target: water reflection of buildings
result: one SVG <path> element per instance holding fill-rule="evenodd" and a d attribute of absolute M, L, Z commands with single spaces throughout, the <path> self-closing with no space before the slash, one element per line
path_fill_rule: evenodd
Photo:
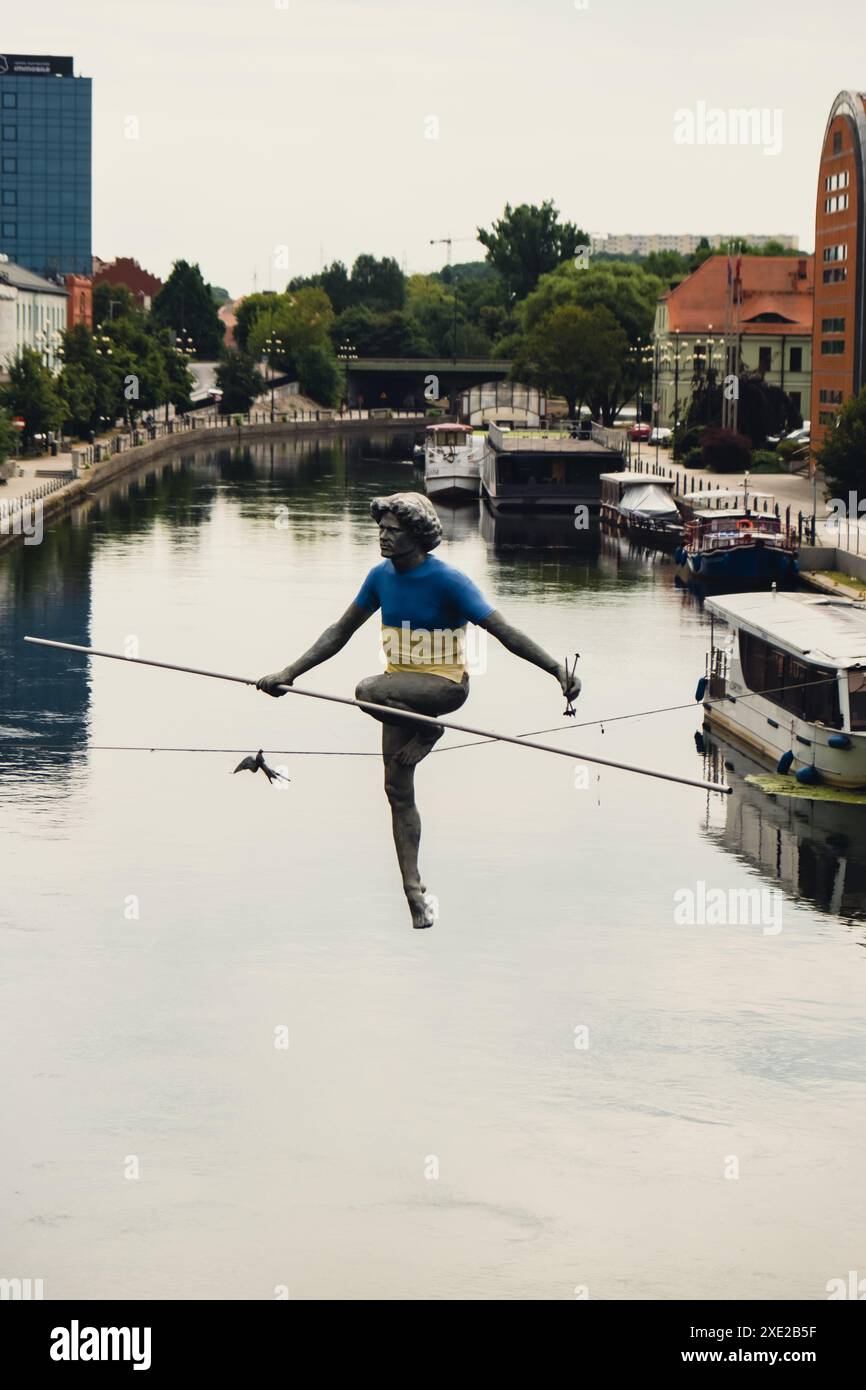
<path fill-rule="evenodd" d="M 12 548 L 0 555 L 0 783 L 37 772 L 40 766 L 56 771 L 65 771 L 86 746 L 90 691 L 86 657 L 72 653 L 58 654 L 58 659 L 46 663 L 45 652 L 22 641 L 25 634 L 61 635 L 63 639 L 80 645 L 89 642 L 91 595 L 92 536 L 88 528 L 63 524 L 46 532 L 41 546 Z"/>
<path fill-rule="evenodd" d="M 591 520 L 588 526 L 576 526 L 574 515 L 567 512 L 562 514 L 521 512 L 495 514 L 485 503 L 480 507 L 480 526 L 482 538 L 496 551 L 516 549 L 537 550 L 566 550 L 584 558 L 596 557 L 600 551 L 601 539 L 598 520 Z"/>
<path fill-rule="evenodd" d="M 716 810 L 708 811 L 704 829 L 707 836 L 793 897 L 805 900 L 822 910 L 845 918 L 866 918 L 866 806 L 772 795 L 745 780 L 748 775 L 766 774 L 766 769 L 729 743 L 702 735 L 705 777 L 728 782 L 733 791 L 721 810 L 722 822 L 718 823 Z"/>
<path fill-rule="evenodd" d="M 631 565 L 638 563 L 648 570 L 663 570 L 673 578 L 673 568 L 670 556 L 660 549 L 646 544 L 626 533 L 614 529 L 603 521 L 601 540 L 601 554 L 610 560 L 626 562 Z"/>
<path fill-rule="evenodd" d="M 434 499 L 433 504 L 442 526 L 444 540 L 449 542 L 462 541 L 477 535 L 479 530 L 479 512 L 482 506 L 478 499 L 472 499 L 465 503 L 449 506 Z"/>

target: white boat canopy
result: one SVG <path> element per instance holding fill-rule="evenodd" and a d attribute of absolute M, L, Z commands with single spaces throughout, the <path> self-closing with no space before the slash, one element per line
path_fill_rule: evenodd
<path fill-rule="evenodd" d="M 777 591 L 744 593 L 705 600 L 705 610 L 736 628 L 747 630 L 788 651 L 816 663 L 846 669 L 866 666 L 866 603 L 827 595 Z"/>
<path fill-rule="evenodd" d="M 640 482 L 624 488 L 619 505 L 620 512 L 640 519 L 657 520 L 668 518 L 679 520 L 680 515 L 669 491 L 653 482 Z"/>

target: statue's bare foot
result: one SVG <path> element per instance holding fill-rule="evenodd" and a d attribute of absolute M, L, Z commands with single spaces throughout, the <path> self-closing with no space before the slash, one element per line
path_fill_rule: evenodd
<path fill-rule="evenodd" d="M 435 921 L 435 911 L 433 903 L 427 898 L 425 890 L 420 888 L 416 890 L 407 890 L 406 894 L 412 918 L 413 929 L 423 929 L 432 927 Z"/>
<path fill-rule="evenodd" d="M 444 732 L 441 728 L 437 731 L 431 728 L 426 728 L 412 736 L 410 740 L 394 755 L 394 761 L 405 766 L 413 766 L 420 762 L 432 749 Z"/>

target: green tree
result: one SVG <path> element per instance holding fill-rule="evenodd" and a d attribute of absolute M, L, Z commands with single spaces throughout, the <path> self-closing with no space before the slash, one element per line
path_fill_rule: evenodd
<path fill-rule="evenodd" d="M 18 432 L 11 422 L 11 416 L 7 411 L 0 409 L 0 477 L 8 479 L 14 469 L 14 459 L 17 452 L 18 442 Z"/>
<path fill-rule="evenodd" d="M 32 447 L 35 436 L 57 430 L 63 422 L 64 405 L 54 376 L 44 364 L 39 353 L 32 348 L 22 347 L 10 361 L 8 367 L 8 382 L 0 388 L 0 405 L 14 415 L 22 417 L 26 424 L 21 432 L 23 449 L 27 450 Z"/>
<path fill-rule="evenodd" d="M 193 376 L 184 357 L 177 351 L 172 342 L 170 331 L 164 330 L 157 335 L 157 341 L 162 354 L 167 387 L 167 399 L 178 412 L 184 413 L 191 408 L 191 393 L 195 383 Z"/>
<path fill-rule="evenodd" d="M 353 304 L 353 296 L 349 274 L 345 265 L 340 261 L 335 261 L 318 274 L 310 277 L 296 277 L 290 281 L 286 291 L 290 294 L 305 288 L 322 288 L 328 296 L 336 315 L 340 315 Z"/>
<path fill-rule="evenodd" d="M 853 490 L 859 493 L 866 491 L 866 386 L 858 394 L 850 398 L 839 413 L 835 427 L 828 431 L 817 454 L 817 462 L 824 472 L 829 485 L 834 491 Z"/>
<path fill-rule="evenodd" d="M 357 356 L 376 355 L 378 351 L 379 331 L 381 317 L 365 306 L 357 305 L 344 310 L 335 320 L 331 330 L 332 343 L 338 352 L 345 343 L 349 343 Z"/>
<path fill-rule="evenodd" d="M 435 277 L 415 274 L 407 280 L 406 301 L 407 312 L 415 324 L 422 343 L 421 352 L 439 356 L 453 355 L 455 343 L 455 308 L 459 325 L 460 309 L 455 288 L 445 288 Z"/>
<path fill-rule="evenodd" d="M 657 300 L 665 290 L 664 283 L 648 273 L 638 263 L 603 261 L 579 271 L 572 263 L 563 264 L 540 280 L 536 290 L 517 308 L 516 317 L 524 331 L 531 329 L 537 321 L 555 307 L 571 303 L 586 308 L 605 307 L 623 328 L 632 346 L 642 339 L 648 339 L 653 329 Z"/>
<path fill-rule="evenodd" d="M 523 339 L 511 369 L 511 376 L 566 399 L 569 417 L 575 418 L 581 405 L 588 404 L 593 416 L 610 425 L 619 407 L 628 396 L 626 384 L 629 344 L 625 332 L 604 305 L 587 309 L 573 304 L 553 308 L 536 322 Z"/>
<path fill-rule="evenodd" d="M 478 239 L 487 249 L 487 259 L 500 275 L 512 299 L 522 300 L 534 289 L 541 276 L 552 271 L 563 262 L 572 260 L 579 245 L 589 245 L 589 236 L 572 222 L 560 223 L 558 211 L 552 201 L 547 200 L 539 206 L 522 204 L 515 208 L 507 203 L 501 218 L 494 222 L 490 230 L 478 229 Z"/>
<path fill-rule="evenodd" d="M 639 262 L 644 270 L 669 286 L 679 283 L 689 272 L 689 262 L 686 256 L 671 250 L 650 253 Z"/>
<path fill-rule="evenodd" d="M 788 395 L 777 386 L 766 382 L 759 373 L 742 372 L 738 379 L 738 430 L 749 438 L 754 448 L 763 448 L 769 435 L 781 435 L 802 425 L 802 418 Z M 687 423 L 694 425 L 721 421 L 723 414 L 723 385 L 714 371 L 694 382 L 686 416 Z"/>
<path fill-rule="evenodd" d="M 219 318 L 209 285 L 205 282 L 198 264 L 191 265 L 183 259 L 174 263 L 171 274 L 153 303 L 152 314 L 155 323 L 179 333 L 184 333 L 192 339 L 196 357 L 205 360 L 217 359 L 223 341 L 225 326 Z"/>
<path fill-rule="evenodd" d="M 330 343 L 309 343 L 299 351 L 297 362 L 298 381 L 302 392 L 326 407 L 336 406 L 345 394 L 345 378 L 343 370 L 334 355 Z"/>
<path fill-rule="evenodd" d="M 80 362 L 65 363 L 59 381 L 59 385 L 64 403 L 64 427 L 71 433 L 78 436 L 85 436 L 90 430 L 98 427 L 97 397 L 98 393 L 97 383 L 94 378 Z"/>
<path fill-rule="evenodd" d="M 431 349 L 416 319 L 407 311 L 394 310 L 388 313 L 377 313 L 365 306 L 359 305 L 345 310 L 334 322 L 329 336 L 338 354 L 347 342 L 358 356 L 388 356 L 415 357 L 428 355 Z"/>
<path fill-rule="evenodd" d="M 339 261 L 335 261 L 322 272 L 319 278 L 320 287 L 326 292 L 336 315 L 351 305 L 352 293 L 349 274 L 345 265 Z"/>
<path fill-rule="evenodd" d="M 373 354 L 381 356 L 410 357 L 425 356 L 430 351 L 425 338 L 413 316 L 405 311 L 395 310 L 388 313 L 375 316 L 375 328 Z"/>
<path fill-rule="evenodd" d="M 402 309 L 405 297 L 405 282 L 403 274 L 395 259 L 388 257 L 379 259 L 367 253 L 357 257 L 353 265 L 350 286 L 352 303 L 365 305 L 375 311 L 382 312 Z"/>
<path fill-rule="evenodd" d="M 103 282 L 99 282 L 93 288 L 93 322 L 96 327 L 117 317 L 134 314 L 142 314 L 138 305 L 133 294 L 127 286 Z"/>
<path fill-rule="evenodd" d="M 235 343 L 242 352 L 247 350 L 249 335 L 258 316 L 264 312 L 272 312 L 276 295 L 263 293 L 256 293 L 244 297 L 235 309 L 236 322 L 233 332 Z"/>
<path fill-rule="evenodd" d="M 112 364 L 117 395 L 115 415 L 122 413 L 131 424 L 142 413 L 153 411 L 169 398 L 170 386 L 169 370 L 167 363 L 169 350 L 151 330 L 151 325 L 143 319 L 129 316 L 103 325 L 105 333 L 112 343 Z"/>
<path fill-rule="evenodd" d="M 265 389 L 265 383 L 253 357 L 246 353 L 230 348 L 225 350 L 216 372 L 216 386 L 223 392 L 219 412 L 227 414 L 248 412 L 253 402 Z"/>
<path fill-rule="evenodd" d="M 58 380 L 59 389 L 65 405 L 64 423 L 74 433 L 81 435 L 100 430 L 103 420 L 114 421 L 122 411 L 122 384 L 120 376 L 120 365 L 114 358 L 114 341 L 105 334 L 99 334 L 100 344 L 104 349 L 110 347 L 111 353 L 98 351 L 95 337 L 84 324 L 80 323 L 64 334 L 64 364 Z"/>
<path fill-rule="evenodd" d="M 247 350 L 255 359 L 266 355 L 274 367 L 291 375 L 297 375 L 300 354 L 307 348 L 317 345 L 330 348 L 330 335 L 334 322 L 334 313 L 328 297 L 321 287 L 311 286 L 292 293 L 272 297 L 267 306 L 260 310 L 247 337 Z M 268 339 L 279 341 L 283 345 L 277 349 L 266 349 Z"/>

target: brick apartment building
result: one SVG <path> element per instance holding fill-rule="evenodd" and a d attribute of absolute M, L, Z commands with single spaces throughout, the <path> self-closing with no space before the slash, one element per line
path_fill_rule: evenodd
<path fill-rule="evenodd" d="M 156 276 L 143 269 L 136 260 L 129 257 L 120 257 L 110 262 L 105 262 L 94 256 L 93 284 L 106 283 L 125 286 L 132 294 L 141 308 L 150 309 L 153 300 L 163 287 L 163 282 Z"/>
<path fill-rule="evenodd" d="M 866 385 L 866 199 L 864 195 L 864 165 L 866 161 L 866 93 L 843 91 L 834 99 L 822 145 L 817 191 L 814 312 L 811 439 L 814 450 L 819 447 L 846 400 Z"/>

